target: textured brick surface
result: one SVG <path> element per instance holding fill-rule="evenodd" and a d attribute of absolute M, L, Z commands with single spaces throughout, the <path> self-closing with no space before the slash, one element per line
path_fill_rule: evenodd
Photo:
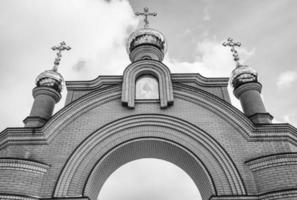
<path fill-rule="evenodd" d="M 0 193 L 9 194 L 25 195 L 34 196 L 39 196 L 40 194 L 41 185 L 43 178 L 44 174 L 46 174 L 48 166 L 34 162 L 24 160 L 10 159 L 0 159 Z"/>
<path fill-rule="evenodd" d="M 40 136 L 45 138 L 43 143 L 26 140 L 18 143 L 23 137 L 21 133 L 9 139 L 14 142 L 0 149 L 0 157 L 19 158 L 41 162 L 51 166 L 43 176 L 38 176 L 34 173 L 17 170 L 5 169 L 1 170 L 0 189 L 7 194 L 23 194 L 45 198 L 53 198 L 58 183 L 62 176 L 67 177 L 65 171 L 71 157 L 81 148 L 89 151 L 86 157 L 79 159 L 71 166 L 74 171 L 75 176 L 65 179 L 69 187 L 65 196 L 72 197 L 84 196 L 85 188 L 90 174 L 96 175 L 99 171 L 91 171 L 96 168 L 105 170 L 104 165 L 117 168 L 120 164 L 120 160 L 108 159 L 99 166 L 100 160 L 120 144 L 141 137 L 159 138 L 167 141 L 173 141 L 187 150 L 183 153 L 194 156 L 202 162 L 198 165 L 205 167 L 213 180 L 215 189 L 214 196 L 228 196 L 232 199 L 296 199 L 295 194 L 285 192 L 295 187 L 297 173 L 292 173 L 297 170 L 295 163 L 288 166 L 277 166 L 267 169 L 253 172 L 246 163 L 246 161 L 265 156 L 282 153 L 296 153 L 296 141 L 290 141 L 285 137 L 280 137 L 282 130 L 276 126 L 271 126 L 272 128 L 255 127 L 244 115 L 228 103 L 229 99 L 226 95 L 226 88 L 219 86 L 207 86 L 199 80 L 182 83 L 182 80 L 173 78 L 174 105 L 162 110 L 158 102 L 136 102 L 134 110 L 123 107 L 121 101 L 121 83 L 104 86 L 96 87 L 96 81 L 92 82 L 94 89 L 78 91 L 74 89 L 68 97 L 68 105 L 54 116 L 42 130 Z M 131 122 L 131 117 L 135 116 L 140 118 L 148 115 L 153 115 L 146 122 L 140 123 L 134 122 L 133 127 L 122 129 L 119 129 Z M 175 163 L 181 167 L 193 178 L 198 177 L 194 168 L 183 166 L 180 162 Z M 172 156 L 164 147 L 163 158 L 173 162 L 183 154 Z M 93 148 L 83 147 L 84 143 L 93 137 L 100 141 Z M 169 119 L 166 126 L 162 126 L 161 115 Z M 123 161 L 140 158 L 146 154 L 142 153 Z M 283 190 L 273 197 L 268 195 L 277 189 Z M 146 142 L 147 148 L 156 149 L 161 148 L 153 145 Z M 189 126 L 193 126 L 200 131 L 192 132 L 188 131 Z M 238 174 L 237 179 L 243 184 L 242 192 L 235 179 Z M 92 192 L 92 187 L 89 191 L 94 200 L 98 190 Z M 103 130 L 110 124 L 114 124 L 107 133 Z M 134 152 L 145 152 L 144 144 L 142 151 L 136 148 Z M 296 132 L 294 128 L 292 134 L 291 138 L 295 138 Z M 118 151 L 127 156 L 124 148 Z M 200 190 L 212 190 L 204 188 L 198 184 Z M 282 186 L 279 188 L 274 187 L 275 183 Z M 122 125 L 117 125 L 117 121 L 122 121 Z M 37 135 L 32 130 L 32 138 Z M 153 153 L 148 156 L 159 156 Z M 1 134 L 10 134 L 9 131 Z M 159 121 L 153 121 L 157 119 L 160 115 Z M 100 171 L 104 174 L 108 171 Z M 129 151 L 133 150 L 132 145 Z"/>

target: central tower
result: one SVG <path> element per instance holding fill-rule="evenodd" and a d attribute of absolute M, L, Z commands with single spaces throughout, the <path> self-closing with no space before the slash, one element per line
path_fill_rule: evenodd
<path fill-rule="evenodd" d="M 169 68 L 162 63 L 165 54 L 167 49 L 167 43 L 165 38 L 163 34 L 155 29 L 149 28 L 148 16 L 156 16 L 156 13 L 150 13 L 148 8 L 144 8 L 144 13 L 137 12 L 134 14 L 144 16 L 144 27 L 137 30 L 131 33 L 127 41 L 127 46 L 126 48 L 130 59 L 132 63 L 125 69 L 123 76 L 122 99 L 122 104 L 130 108 L 135 108 L 135 100 L 138 95 L 136 95 L 137 89 L 136 82 L 141 82 L 142 78 L 148 78 L 151 80 L 157 80 L 157 86 L 152 88 L 152 84 L 143 84 L 145 90 L 149 90 L 154 89 L 159 91 L 152 91 L 152 93 L 159 93 L 156 95 L 159 99 L 153 99 L 160 102 L 160 107 L 165 108 L 168 106 L 173 104 L 173 93 L 171 77 Z M 152 83 L 156 81 L 151 81 Z"/>

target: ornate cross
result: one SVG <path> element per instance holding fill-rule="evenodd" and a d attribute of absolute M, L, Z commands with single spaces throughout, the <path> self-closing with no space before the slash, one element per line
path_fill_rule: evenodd
<path fill-rule="evenodd" d="M 57 71 L 57 68 L 60 63 L 61 58 L 62 56 L 61 52 L 65 50 L 70 50 L 71 48 L 70 46 L 66 46 L 66 44 L 63 40 L 58 46 L 55 46 L 51 48 L 54 51 L 58 50 L 56 51 L 58 51 L 56 55 L 58 56 L 56 57 L 54 62 L 53 71 Z"/>
<path fill-rule="evenodd" d="M 241 43 L 239 42 L 233 42 L 235 41 L 231 38 L 228 38 L 227 41 L 222 44 L 222 45 L 226 47 L 226 46 L 230 46 L 231 48 L 231 52 L 233 52 L 234 61 L 237 63 L 237 66 L 240 66 L 239 60 L 239 56 L 237 50 L 236 51 L 235 47 L 240 47 L 241 45 Z"/>
<path fill-rule="evenodd" d="M 144 11 L 143 13 L 140 12 L 136 12 L 135 15 L 138 16 L 144 16 L 144 24 L 145 22 L 144 26 L 146 29 L 149 25 L 148 16 L 157 16 L 157 13 L 153 12 L 154 13 L 149 13 L 149 9 L 150 8 L 146 7 L 145 6 Z"/>

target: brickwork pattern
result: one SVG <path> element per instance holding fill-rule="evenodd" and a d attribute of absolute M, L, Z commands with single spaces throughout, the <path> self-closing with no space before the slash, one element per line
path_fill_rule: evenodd
<path fill-rule="evenodd" d="M 297 178 L 295 175 L 297 171 L 297 154 L 280 154 L 276 155 L 272 155 L 267 157 L 260 158 L 247 162 L 250 168 L 254 175 L 256 184 L 258 189 L 258 193 L 265 193 L 271 191 L 280 191 L 286 189 L 292 189 L 297 188 Z"/>
<path fill-rule="evenodd" d="M 26 160 L 14 159 L 7 159 L 3 158 L 5 159 L 0 159 L 0 193 L 4 193 L 9 194 L 9 193 L 21 195 L 38 196 L 40 191 L 43 178 L 47 171 L 49 166 L 43 164 L 30 161 Z"/>
<path fill-rule="evenodd" d="M 275 173 L 268 173 L 268 169 L 255 171 L 248 165 L 247 161 L 275 154 L 292 153 L 297 145 L 297 133 L 296 128 L 285 124 L 255 126 L 249 119 L 229 104 L 225 86 L 226 80 L 219 79 L 208 81 L 196 76 L 184 77 L 185 83 L 181 82 L 183 75 L 172 75 L 174 101 L 174 105 L 162 110 L 158 102 L 138 103 L 136 100 L 134 110 L 122 106 L 121 97 L 121 77 L 111 77 L 101 78 L 88 82 L 72 83 L 71 87 L 72 92 L 67 101 L 67 106 L 53 116 L 44 127 L 35 129 L 25 128 L 14 128 L 3 131 L 0 135 L 0 157 L 5 158 L 19 158 L 41 162 L 50 166 L 45 174 L 37 178 L 36 173 L 20 170 L 3 169 L 3 175 L 7 178 L 0 184 L 0 188 L 8 184 L 11 188 L 3 188 L 6 194 L 12 195 L 16 193 L 29 196 L 36 196 L 40 198 L 53 199 L 60 178 L 71 157 L 81 144 L 89 138 L 95 136 L 102 140 L 102 146 L 98 146 L 80 163 L 74 162 L 73 169 L 78 170 L 70 173 L 77 175 L 69 178 L 69 191 L 73 196 L 58 198 L 67 199 L 73 199 L 84 196 L 83 191 L 88 179 L 88 175 L 97 174 L 92 170 L 100 160 L 118 144 L 133 139 L 142 135 L 148 137 L 160 137 L 167 140 L 174 140 L 180 145 L 191 151 L 193 155 L 202 160 L 202 164 L 212 173 L 218 175 L 213 177 L 217 194 L 213 194 L 213 199 L 261 199 L 265 200 L 280 199 L 296 199 L 296 192 L 292 191 L 293 185 L 284 188 L 276 194 L 275 188 L 268 184 L 259 183 L 260 180 L 268 180 L 271 176 L 273 180 L 285 174 L 280 173 L 284 170 L 291 171 L 283 182 L 284 187 L 287 181 L 293 183 L 296 179 L 296 168 L 294 163 L 288 166 L 279 165 L 271 168 L 277 169 Z M 109 134 L 98 131 L 114 122 L 147 115 L 162 116 L 183 121 L 196 127 L 202 131 L 197 131 L 187 136 L 185 126 L 180 126 L 180 131 L 176 128 L 163 128 L 150 120 L 133 128 L 127 128 L 121 131 L 114 130 L 114 135 L 109 144 L 105 138 L 109 138 Z M 220 188 L 218 182 L 222 181 L 222 184 L 231 185 L 234 176 L 222 176 L 234 173 L 239 173 L 239 179 L 245 187 L 240 197 L 232 190 Z M 222 149 L 222 154 L 227 155 L 228 159 L 223 159 L 219 157 L 217 151 L 203 150 L 206 136 L 211 138 L 217 144 L 217 148 Z M 233 165 L 217 165 L 214 159 L 216 155 L 218 162 L 225 163 L 229 159 Z M 31 188 L 25 188 L 25 183 L 32 181 L 39 184 Z M 213 157 L 207 158 L 204 153 L 213 154 Z M 196 144 L 191 142 L 192 138 L 196 138 Z M 171 124 L 178 125 L 172 119 Z M 96 191 L 90 196 L 96 196 Z M 200 135 L 206 133 L 205 138 Z M 259 194 L 262 190 L 266 194 Z M 205 190 L 198 185 L 200 190 Z M 74 168 L 75 164 L 80 167 Z M 11 184 L 18 181 L 21 183 Z"/>

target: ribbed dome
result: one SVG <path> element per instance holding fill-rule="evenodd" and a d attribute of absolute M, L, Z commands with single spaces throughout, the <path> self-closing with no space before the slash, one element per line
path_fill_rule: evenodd
<path fill-rule="evenodd" d="M 39 87 L 50 87 L 58 91 L 58 92 L 62 92 L 61 91 L 64 85 L 64 79 L 62 75 L 56 71 L 52 70 L 47 70 L 43 72 L 36 78 L 36 86 Z"/>
<path fill-rule="evenodd" d="M 231 76 L 230 81 L 232 84 L 234 88 L 236 88 L 242 84 L 244 83 L 251 82 L 257 82 L 258 80 L 258 75 L 256 71 L 252 68 L 246 65 L 239 65 L 239 66 L 235 68 L 232 72 Z"/>
<path fill-rule="evenodd" d="M 160 50 L 161 50 L 164 55 L 167 49 L 167 43 L 165 38 L 163 34 L 160 32 L 156 30 L 149 28 L 141 28 L 130 34 L 130 35 L 127 42 L 127 51 L 129 55 L 137 46 L 148 44 L 146 45 L 152 45 L 156 47 Z"/>

